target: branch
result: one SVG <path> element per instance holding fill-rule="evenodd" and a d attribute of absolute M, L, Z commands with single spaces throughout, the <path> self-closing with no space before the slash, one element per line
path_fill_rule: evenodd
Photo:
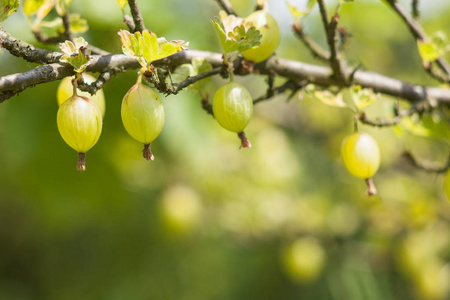
<path fill-rule="evenodd" d="M 29 62 L 44 63 L 53 63 L 58 62 L 62 55 L 62 53 L 47 50 L 38 48 L 34 46 L 12 37 L 0 26 L 0 45 L 4 48 L 8 50 L 12 55 L 22 58 Z"/>
<path fill-rule="evenodd" d="M 216 0 L 220 7 L 229 15 L 235 15 L 237 16 L 236 12 L 235 12 L 230 3 L 228 0 Z"/>
<path fill-rule="evenodd" d="M 216 68 L 206 71 L 195 76 L 189 76 L 184 80 L 178 83 L 173 83 L 172 88 L 166 91 L 166 94 L 176 94 L 183 89 L 194 83 L 198 81 L 206 78 L 220 73 L 222 69 L 222 67 L 216 67 Z"/>
<path fill-rule="evenodd" d="M 131 13 L 133 18 L 134 24 L 134 28 L 133 32 L 138 32 L 136 31 L 142 32 L 145 28 L 144 21 L 143 23 L 143 18 L 139 9 L 137 2 L 137 0 L 128 0 L 128 5 L 129 3 Z"/>
<path fill-rule="evenodd" d="M 330 58 L 330 54 L 326 51 L 324 50 L 309 37 L 303 30 L 302 26 L 299 24 L 294 24 L 293 27 L 294 32 L 296 35 L 310 51 L 314 57 L 315 57 L 323 61 L 328 62 Z"/>
<path fill-rule="evenodd" d="M 407 15 L 396 2 L 396 0 L 387 0 L 387 2 L 396 12 L 402 19 L 408 27 L 411 33 L 416 40 L 425 41 L 427 37 L 424 31 L 418 22 Z M 450 67 L 447 63 L 443 58 L 439 58 L 435 61 L 440 68 L 446 75 L 450 75 Z M 446 76 L 445 82 L 450 82 L 450 76 Z M 429 73 L 431 69 L 429 70 L 425 68 Z"/>
<path fill-rule="evenodd" d="M 326 6 L 324 0 L 318 0 L 320 11 L 322 17 L 322 21 L 326 32 L 327 37 L 327 41 L 330 49 L 330 58 L 329 60 L 335 76 L 341 84 L 338 85 L 346 85 L 346 82 L 344 74 L 342 71 L 342 64 L 338 57 L 339 55 L 337 48 L 337 40 L 336 38 L 337 26 L 339 19 L 339 14 L 336 12 L 329 23 L 328 21 L 328 15 Z"/>
<path fill-rule="evenodd" d="M 425 171 L 433 173 L 445 173 L 450 167 L 450 158 L 448 159 L 446 164 L 444 166 L 440 166 L 433 163 L 427 162 L 419 162 L 415 159 L 411 153 L 407 151 L 403 153 L 403 157 L 407 159 L 411 164 Z"/>
<path fill-rule="evenodd" d="M 272 89 L 266 93 L 267 94 L 253 100 L 253 104 L 256 104 L 263 101 L 269 100 L 275 96 L 276 96 L 285 92 L 288 90 L 292 90 L 292 91 L 291 95 L 295 94 L 296 90 L 297 91 L 305 85 L 306 85 L 307 81 L 304 81 L 297 83 L 293 81 L 289 80 L 283 84 L 277 87 Z"/>
<path fill-rule="evenodd" d="M 431 99 L 446 106 L 450 106 L 450 89 L 422 86 L 409 83 L 375 73 L 358 70 L 354 72 L 354 83 L 381 93 L 404 99 L 412 103 Z M 272 56 L 266 61 L 254 65 L 254 73 L 269 74 L 272 70 L 279 75 L 296 82 L 304 80 L 325 87 L 339 85 L 338 81 L 332 76 L 333 72 L 330 68 L 296 61 L 279 58 Z M 7 75 L 0 78 L 0 92 L 19 90 L 39 84 L 58 80 L 73 74 L 72 66 L 55 63 L 44 66 L 40 66 L 22 73 Z M 94 55 L 87 69 L 88 72 L 101 73 L 108 71 L 117 72 L 122 72 L 128 69 L 137 69 L 141 67 L 136 59 L 120 54 L 111 54 L 102 56 Z M 186 50 L 178 53 L 166 59 L 154 63 L 155 66 L 168 66 L 172 68 L 190 62 L 194 58 L 204 58 L 214 67 L 221 67 L 223 63 L 222 54 L 197 50 Z M 246 75 L 250 74 L 242 67 L 242 59 L 237 59 L 235 63 L 239 68 L 235 67 L 236 75 Z M 348 68 L 344 71 L 348 74 L 355 70 Z"/>
<path fill-rule="evenodd" d="M 107 71 L 100 74 L 96 81 L 95 81 L 90 84 L 86 83 L 78 84 L 78 89 L 88 92 L 92 95 L 93 95 L 104 86 L 104 84 L 110 81 L 112 73 Z"/>
<path fill-rule="evenodd" d="M 387 127 L 396 125 L 401 122 L 402 118 L 408 117 L 416 113 L 424 112 L 425 110 L 425 106 L 421 105 L 423 106 L 414 106 L 407 110 L 403 111 L 398 114 L 393 118 L 389 120 L 385 120 L 381 119 L 373 120 L 368 119 L 365 113 L 366 112 L 360 112 L 356 115 L 356 119 L 360 121 L 361 123 L 372 126 L 377 127 Z"/>

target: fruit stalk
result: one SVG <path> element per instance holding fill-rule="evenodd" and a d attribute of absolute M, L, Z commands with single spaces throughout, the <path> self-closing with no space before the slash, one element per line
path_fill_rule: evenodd
<path fill-rule="evenodd" d="M 144 144 L 144 148 L 142 152 L 143 152 L 143 157 L 148 161 L 152 161 L 154 160 L 154 156 L 151 151 L 151 143 L 147 144 Z"/>
<path fill-rule="evenodd" d="M 246 138 L 245 132 L 241 131 L 243 132 L 238 133 L 238 137 L 239 137 L 241 141 L 241 145 L 239 149 L 244 148 L 251 148 L 252 146 L 250 142 L 247 137 Z"/>
<path fill-rule="evenodd" d="M 78 171 L 85 171 L 86 169 L 86 160 L 85 158 L 86 154 L 84 153 L 78 153 L 78 157 L 77 168 Z"/>
<path fill-rule="evenodd" d="M 377 190 L 375 186 L 372 178 L 366 178 L 365 181 L 367 185 L 366 195 L 369 196 L 375 195 L 377 194 Z"/>

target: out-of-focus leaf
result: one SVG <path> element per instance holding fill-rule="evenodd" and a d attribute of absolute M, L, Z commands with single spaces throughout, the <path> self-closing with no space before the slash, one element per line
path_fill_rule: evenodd
<path fill-rule="evenodd" d="M 317 0 L 308 0 L 307 6 L 308 10 L 311 10 L 314 6 L 316 4 Z"/>
<path fill-rule="evenodd" d="M 57 0 L 55 4 L 56 6 L 56 10 L 58 14 L 58 15 L 62 16 L 66 13 L 69 6 L 73 0 Z"/>
<path fill-rule="evenodd" d="M 20 2 L 20 0 L 2 0 L 0 3 L 0 22 L 1 22 L 5 20 L 11 15 L 16 12 L 19 6 Z"/>
<path fill-rule="evenodd" d="M 48 14 L 53 8 L 55 4 L 54 0 L 25 0 L 23 4 L 24 13 L 28 18 L 32 24 L 33 29 L 37 29 L 42 21 Z"/>
<path fill-rule="evenodd" d="M 309 84 L 304 88 L 304 92 L 311 97 L 322 102 L 323 103 L 331 106 L 340 107 L 348 107 L 348 105 L 343 101 L 343 97 L 341 92 L 336 94 L 328 90 L 318 90 L 313 84 Z"/>
<path fill-rule="evenodd" d="M 72 14 L 70 15 L 70 19 L 71 31 L 74 33 L 81 33 L 86 32 L 89 28 L 87 21 L 87 20 L 80 18 L 82 17 L 78 14 Z M 53 29 L 56 33 L 60 34 L 64 32 L 64 28 L 63 24 L 62 19 L 58 17 L 52 21 L 42 21 L 39 25 L 40 27 L 44 27 Z"/>
<path fill-rule="evenodd" d="M 117 2 L 122 10 L 124 10 L 125 6 L 129 3 L 128 2 L 127 0 L 117 0 Z"/>
<path fill-rule="evenodd" d="M 433 62 L 434 61 L 445 54 L 446 52 L 450 50 L 450 46 L 447 38 L 444 32 L 439 31 L 432 35 L 430 39 L 423 41 L 418 41 L 418 46 L 419 52 L 421 56 L 425 63 Z"/>
<path fill-rule="evenodd" d="M 260 33 L 252 24 L 241 18 L 231 15 L 227 15 L 223 10 L 219 14 L 219 19 L 216 21 L 211 20 L 212 24 L 221 44 L 224 53 L 230 53 L 236 51 L 242 52 L 256 46 L 259 46 L 262 35 Z"/>
<path fill-rule="evenodd" d="M 191 64 L 183 64 L 176 68 L 174 73 L 172 74 L 172 78 L 174 82 L 180 82 L 184 80 L 189 76 L 195 76 L 201 73 L 211 70 L 212 66 L 209 64 L 205 58 L 193 58 Z M 208 77 L 195 83 L 188 86 L 187 90 L 194 93 L 202 91 L 204 86 L 212 77 Z"/>
<path fill-rule="evenodd" d="M 344 102 L 350 105 L 352 105 L 350 103 L 354 104 L 358 110 L 362 110 L 363 109 L 372 103 L 379 98 L 378 94 L 374 93 L 372 89 L 364 88 L 358 85 L 354 85 L 356 86 L 353 86 L 343 90 L 343 98 Z"/>
<path fill-rule="evenodd" d="M 286 0 L 286 4 L 288 7 L 291 14 L 294 18 L 295 19 L 300 18 L 308 14 L 309 12 L 309 10 L 306 10 L 302 11 L 297 9 L 296 7 L 289 3 L 290 2 Z"/>
<path fill-rule="evenodd" d="M 87 47 L 88 43 L 81 37 L 75 41 L 75 44 L 70 41 L 65 42 L 60 44 L 60 49 L 64 54 L 59 61 L 66 62 L 70 64 L 74 67 L 74 71 L 81 73 L 86 69 L 90 62 L 90 51 Z"/>
<path fill-rule="evenodd" d="M 177 40 L 169 42 L 163 38 L 158 39 L 156 35 L 146 30 L 143 33 L 137 32 L 133 34 L 125 30 L 120 30 L 119 35 L 121 37 L 122 45 L 122 50 L 125 55 L 135 57 L 137 58 L 142 67 L 148 69 L 151 63 L 154 61 L 162 59 L 186 49 L 188 42 Z"/>
<path fill-rule="evenodd" d="M 449 127 L 446 121 L 438 114 L 432 114 L 424 116 L 420 118 L 417 116 L 413 116 L 408 118 L 404 118 L 401 123 L 402 127 L 406 130 L 412 134 L 419 136 L 426 137 L 434 137 L 434 138 L 450 140 L 450 132 Z"/>

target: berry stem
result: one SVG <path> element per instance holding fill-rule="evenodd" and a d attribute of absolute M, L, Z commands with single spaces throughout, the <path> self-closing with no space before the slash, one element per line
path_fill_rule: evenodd
<path fill-rule="evenodd" d="M 148 161 L 152 161 L 154 160 L 154 156 L 151 151 L 151 143 L 147 144 L 144 144 L 143 155 L 144 158 Z"/>
<path fill-rule="evenodd" d="M 85 171 L 86 169 L 86 162 L 85 158 L 86 154 L 84 153 L 78 153 L 78 157 L 77 168 L 78 171 Z"/>
<path fill-rule="evenodd" d="M 244 148 L 251 148 L 252 146 L 250 142 L 246 136 L 244 132 L 240 132 L 242 133 L 238 133 L 238 136 L 241 140 L 241 147 L 240 145 L 239 149 Z"/>
<path fill-rule="evenodd" d="M 367 185 L 366 195 L 369 196 L 375 195 L 377 194 L 377 190 L 375 186 L 372 178 L 366 178 L 365 181 Z"/>

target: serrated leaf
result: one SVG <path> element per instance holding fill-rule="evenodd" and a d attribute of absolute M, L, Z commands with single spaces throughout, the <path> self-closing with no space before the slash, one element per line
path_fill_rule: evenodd
<path fill-rule="evenodd" d="M 145 29 L 141 35 L 140 31 L 133 34 L 125 30 L 120 30 L 118 34 L 121 38 L 122 44 L 122 50 L 125 55 L 137 58 L 142 67 L 148 69 L 151 63 L 164 58 L 186 49 L 188 43 L 183 41 L 178 40 L 169 42 L 163 38 L 158 39 L 156 35 L 146 30 Z"/>
<path fill-rule="evenodd" d="M 58 14 L 58 15 L 62 16 L 66 13 L 68 8 L 72 1 L 73 0 L 57 0 L 55 4 L 56 6 L 56 10 Z"/>
<path fill-rule="evenodd" d="M 430 39 L 423 41 L 419 41 L 417 42 L 420 55 L 425 63 L 433 62 L 434 61 L 445 54 L 446 52 L 450 50 L 450 46 L 447 38 L 444 32 L 438 31 L 430 37 Z"/>
<path fill-rule="evenodd" d="M 304 92 L 308 95 L 314 99 L 318 100 L 325 104 L 336 107 L 348 107 L 346 103 L 343 100 L 342 93 L 338 93 L 336 94 L 331 92 L 327 90 L 318 90 L 314 85 L 310 84 L 304 88 Z"/>
<path fill-rule="evenodd" d="M 297 9 L 296 7 L 289 3 L 290 2 L 286 0 L 285 2 L 288 7 L 291 14 L 294 18 L 295 19 L 300 18 L 306 16 L 309 12 L 309 10 L 306 10 L 302 11 Z"/>
<path fill-rule="evenodd" d="M 450 138 L 450 133 L 449 126 L 445 120 L 441 118 L 438 114 L 433 114 L 429 115 L 423 116 L 420 119 L 416 116 L 409 117 L 402 120 L 401 124 L 403 128 L 412 134 L 423 137 L 432 137 L 440 139 L 444 139 L 448 141 Z"/>
<path fill-rule="evenodd" d="M 128 1 L 126 0 L 117 0 L 117 2 L 121 9 L 123 11 L 125 7 L 128 3 Z"/>
<path fill-rule="evenodd" d="M 59 61 L 68 63 L 73 66 L 75 72 L 82 73 L 90 63 L 90 51 L 87 47 L 88 43 L 81 37 L 75 40 L 75 44 L 70 41 L 65 42 L 60 44 L 60 49 L 64 54 Z"/>
<path fill-rule="evenodd" d="M 19 6 L 20 2 L 20 0 L 2 0 L 0 3 L 0 22 L 2 22 L 5 20 L 14 13 L 16 12 Z"/>
<path fill-rule="evenodd" d="M 221 44 L 224 53 L 230 53 L 236 51 L 242 52 L 253 47 L 259 46 L 262 35 L 252 24 L 244 19 L 231 15 L 227 15 L 223 10 L 219 14 L 219 19 L 216 21 L 211 20 L 212 24 Z"/>

